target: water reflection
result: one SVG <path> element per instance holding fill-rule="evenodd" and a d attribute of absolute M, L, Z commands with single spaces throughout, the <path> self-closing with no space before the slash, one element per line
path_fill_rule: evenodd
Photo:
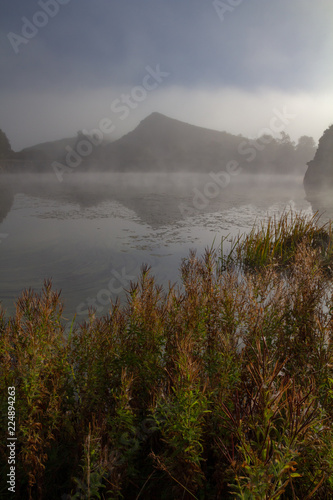
<path fill-rule="evenodd" d="M 186 174 L 93 174 L 68 175 L 61 184 L 54 176 L 45 175 L 11 176 L 0 176 L 0 232 L 9 235 L 0 246 L 0 299 L 9 313 L 13 314 L 13 302 L 24 288 L 41 289 L 44 278 L 53 278 L 54 289 L 61 289 L 67 315 L 84 313 L 94 301 L 102 315 L 106 312 L 109 299 L 113 299 L 129 276 L 137 276 L 143 262 L 151 264 L 159 283 L 167 285 L 169 278 L 172 282 L 178 279 L 178 270 L 182 258 L 187 256 L 190 248 L 196 248 L 199 254 L 214 241 L 217 247 L 221 237 L 249 230 L 256 219 L 261 220 L 269 214 L 279 214 L 288 206 L 298 211 L 326 210 L 326 216 L 331 214 L 329 200 L 318 200 L 319 206 L 312 200 L 312 207 L 306 199 L 301 178 L 278 176 L 237 176 L 226 186 L 214 187 L 210 175 Z"/>
<path fill-rule="evenodd" d="M 214 183 L 209 175 L 185 174 L 90 174 L 86 174 L 73 174 L 64 178 L 64 182 L 60 183 L 55 177 L 50 175 L 2 176 L 0 191 L 0 222 L 6 217 L 12 205 L 14 194 L 23 193 L 30 197 L 55 201 L 62 205 L 68 203 L 77 205 L 83 212 L 85 208 L 96 207 L 106 201 L 116 201 L 134 213 L 138 221 L 156 229 L 166 225 L 171 225 L 183 220 L 189 215 L 200 218 L 204 214 L 221 212 L 228 209 L 252 204 L 262 210 L 266 210 L 275 203 L 287 203 L 292 199 L 296 204 L 295 209 L 302 210 L 308 208 L 301 179 L 296 177 L 242 175 L 231 179 L 227 185 L 223 186 Z M 327 208 L 326 201 L 320 205 L 320 210 Z"/>
<path fill-rule="evenodd" d="M 324 222 L 329 220 L 333 220 L 333 192 L 323 192 L 318 196 L 312 196 L 308 201 L 310 202 L 312 209 L 314 213 L 319 212 L 317 213 L 321 215 L 320 220 Z"/>

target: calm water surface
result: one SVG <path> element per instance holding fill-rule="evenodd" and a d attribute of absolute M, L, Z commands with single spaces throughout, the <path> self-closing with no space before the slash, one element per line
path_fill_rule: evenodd
<path fill-rule="evenodd" d="M 31 287 L 40 292 L 44 278 L 51 278 L 55 289 L 60 290 L 65 307 L 65 317 L 69 319 L 76 313 L 79 320 L 86 318 L 89 306 L 95 306 L 98 315 L 106 313 L 112 300 L 118 295 L 125 302 L 124 288 L 138 276 L 142 263 L 150 264 L 159 284 L 165 285 L 178 279 L 181 260 L 188 255 L 190 249 L 195 248 L 200 256 L 207 246 L 219 246 L 222 237 L 248 231 L 256 221 L 264 220 L 268 215 L 279 214 L 288 207 L 311 215 L 316 208 L 306 201 L 301 179 L 280 176 L 255 178 L 242 176 L 232 178 L 228 186 L 207 186 L 212 180 L 208 175 L 176 174 L 73 174 L 60 183 L 51 176 L 2 176 L 0 190 L 0 256 L 1 260 L 0 283 L 0 301 L 10 316 L 15 311 L 15 301 L 23 289 Z"/>

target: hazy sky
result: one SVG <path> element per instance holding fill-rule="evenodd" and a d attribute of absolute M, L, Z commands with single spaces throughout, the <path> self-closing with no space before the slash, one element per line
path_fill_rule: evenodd
<path fill-rule="evenodd" d="M 254 137 L 269 126 L 277 111 L 287 116 L 285 130 L 294 140 L 303 135 L 311 135 L 318 139 L 325 128 L 333 122 L 333 4 L 332 0 L 127 0 L 2 0 L 0 27 L 0 126 L 7 134 L 15 150 L 39 142 L 75 135 L 79 129 L 99 127 L 102 119 L 112 120 L 114 138 L 135 127 L 151 111 L 157 111 L 193 124 Z"/>

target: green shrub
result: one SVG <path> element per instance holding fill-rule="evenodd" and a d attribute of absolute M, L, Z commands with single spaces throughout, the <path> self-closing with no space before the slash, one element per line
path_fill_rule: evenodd
<path fill-rule="evenodd" d="M 56 499 L 194 499 L 236 498 L 245 499 L 333 499 L 333 351 L 332 236 L 331 225 L 318 225 L 319 217 L 308 218 L 301 215 L 285 214 L 279 219 L 270 219 L 265 225 L 234 241 L 227 257 L 212 249 L 199 259 L 193 251 L 181 266 L 182 288 L 171 287 L 167 292 L 157 286 L 147 267 L 143 268 L 140 280 L 130 288 L 126 307 L 114 304 L 109 315 L 97 319 L 93 312 L 86 323 L 75 326 L 66 340 L 62 323 L 63 309 L 58 295 L 47 281 L 41 295 L 27 290 L 18 301 L 14 318 L 0 314 L 1 498 Z M 16 387 L 16 495 L 9 494 L 6 485 L 8 470 L 7 429 L 8 387 Z"/>

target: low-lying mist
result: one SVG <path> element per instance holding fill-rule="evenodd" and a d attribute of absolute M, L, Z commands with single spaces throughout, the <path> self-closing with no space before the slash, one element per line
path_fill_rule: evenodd
<path fill-rule="evenodd" d="M 63 182 L 59 182 L 54 174 L 25 174 L 1 176 L 0 222 L 11 209 L 16 194 L 23 194 L 30 197 L 54 200 L 61 204 L 66 203 L 78 204 L 82 210 L 86 207 L 97 206 L 106 201 L 116 201 L 133 211 L 144 221 L 154 226 L 181 220 L 185 217 L 199 215 L 203 212 L 216 212 L 228 207 L 237 207 L 250 204 L 268 208 L 274 203 L 287 203 L 291 200 L 295 201 L 297 210 L 297 200 L 302 201 L 306 199 L 301 176 L 266 175 L 252 175 L 240 173 L 236 176 L 224 176 L 221 172 L 216 174 L 205 174 L 181 172 L 171 174 L 158 172 L 154 173 L 75 173 L 64 176 Z M 322 210 L 328 215 L 333 211 L 331 199 L 326 198 L 313 203 L 313 211 Z"/>

